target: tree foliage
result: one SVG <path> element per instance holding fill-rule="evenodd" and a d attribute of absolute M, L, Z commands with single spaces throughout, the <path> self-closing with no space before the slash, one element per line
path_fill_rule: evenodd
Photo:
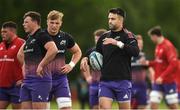
<path fill-rule="evenodd" d="M 148 29 L 155 25 L 159 25 L 163 28 L 164 35 L 172 41 L 178 50 L 180 49 L 180 36 L 179 38 L 180 33 L 179 28 L 180 30 L 180 0 L 73 0 L 75 1 L 69 0 L 0 0 L 0 24 L 6 21 L 11 20 L 17 22 L 19 27 L 18 34 L 23 37 L 26 35 L 23 30 L 22 24 L 23 20 L 23 15 L 28 11 L 32 10 L 41 13 L 42 17 L 42 27 L 46 29 L 46 17 L 49 11 L 54 10 L 58 10 L 64 12 L 63 25 L 62 30 L 68 32 L 74 36 L 74 38 L 80 46 L 84 54 L 86 49 L 94 45 L 93 41 L 93 31 L 99 28 L 104 28 L 108 29 L 107 13 L 110 8 L 116 7 L 120 7 L 127 11 L 127 17 L 125 21 L 126 27 L 135 34 L 142 34 L 144 39 L 144 49 L 148 56 L 148 57 L 152 58 L 154 53 L 154 46 L 147 35 Z M 77 74 L 79 71 L 79 67 L 74 70 Z"/>

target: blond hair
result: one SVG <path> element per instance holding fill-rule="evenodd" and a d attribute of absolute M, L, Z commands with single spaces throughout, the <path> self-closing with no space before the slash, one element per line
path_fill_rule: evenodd
<path fill-rule="evenodd" d="M 51 11 L 50 11 L 47 17 L 48 21 L 50 18 L 50 20 L 54 20 L 58 19 L 62 20 L 62 19 L 64 15 L 62 12 L 54 10 L 53 10 Z"/>

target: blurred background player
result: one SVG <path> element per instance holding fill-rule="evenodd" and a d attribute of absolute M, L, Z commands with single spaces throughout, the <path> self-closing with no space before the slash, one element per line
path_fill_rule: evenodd
<path fill-rule="evenodd" d="M 96 51 L 96 49 L 97 48 L 93 47 L 89 49 L 86 53 L 84 57 L 82 58 L 80 67 L 81 71 L 82 72 L 84 77 L 88 83 L 89 85 L 89 101 L 91 109 L 98 109 L 99 107 L 98 94 L 99 88 L 99 84 L 101 73 L 100 71 L 94 70 L 90 67 L 89 59 L 89 55 L 94 51 Z M 99 29 L 95 31 L 94 34 L 95 46 L 97 42 L 101 35 L 107 31 L 108 30 L 103 29 Z"/>
<path fill-rule="evenodd" d="M 72 105 L 71 94 L 67 77 L 67 74 L 73 69 L 80 59 L 82 54 L 80 49 L 77 43 L 76 43 L 71 35 L 65 32 L 59 30 L 61 29 L 62 23 L 63 13 L 55 10 L 51 11 L 50 11 L 47 17 L 47 28 L 46 33 L 51 36 L 51 37 L 55 43 L 58 49 L 58 53 L 55 58 L 50 64 L 51 71 L 52 75 L 52 83 L 51 98 L 53 95 L 56 99 L 58 106 L 59 109 L 71 109 Z M 66 64 L 65 59 L 65 53 L 68 51 L 72 53 L 72 57 L 70 63 L 68 64 Z"/>
<path fill-rule="evenodd" d="M 147 77 L 151 75 L 147 75 L 147 72 L 151 73 L 149 74 L 154 74 L 151 72 L 153 72 L 152 68 L 147 69 L 149 68 L 147 66 L 140 63 L 141 60 L 145 60 L 146 58 L 145 54 L 146 53 L 142 52 L 143 48 L 143 39 L 141 35 L 136 35 L 137 43 L 138 41 L 138 46 L 140 50 L 139 56 L 137 57 L 132 57 L 131 63 L 132 69 L 132 91 L 131 108 L 134 109 L 146 109 L 146 107 L 148 99 L 147 88 L 148 90 L 147 85 L 148 87 L 147 82 L 146 78 L 147 79 L 148 78 L 150 77 Z M 147 71 L 148 69 L 150 71 Z"/>
<path fill-rule="evenodd" d="M 178 97 L 178 101 L 180 105 L 180 59 L 178 61 L 178 69 L 176 71 L 176 78 L 175 79 L 177 87 Z M 177 55 L 180 57 L 179 54 Z M 178 54 L 178 51 L 177 52 Z"/>
<path fill-rule="evenodd" d="M 131 58 L 132 56 L 137 57 L 139 53 L 139 50 L 137 42 L 133 34 L 123 27 L 123 25 L 125 17 L 125 13 L 122 9 L 118 8 L 113 8 L 109 10 L 108 17 L 108 22 L 110 31 L 109 31 L 101 36 L 98 41 L 96 47 L 96 51 L 102 54 L 103 56 L 103 65 L 101 71 L 101 75 L 99 93 L 99 101 L 100 109 L 111 109 L 113 100 L 114 98 L 117 102 L 118 100 L 119 109 L 130 109 L 131 93 L 132 84 L 131 83 Z"/>
<path fill-rule="evenodd" d="M 84 78 L 80 75 L 77 77 L 76 83 L 77 91 L 78 100 L 80 104 L 80 108 L 83 110 L 87 107 L 89 108 L 89 93 L 88 84 Z"/>
<path fill-rule="evenodd" d="M 50 61 L 54 58 L 58 51 L 56 46 L 54 42 L 50 36 L 43 31 L 42 31 L 40 27 L 41 21 L 41 16 L 38 12 L 30 11 L 24 14 L 24 22 L 23 24 L 25 32 L 28 33 L 28 39 L 27 39 L 25 44 L 21 47 L 18 53 L 18 59 L 23 65 L 24 63 L 25 70 L 25 74 L 23 82 L 21 89 L 21 93 L 20 98 L 22 102 L 22 109 L 49 109 L 49 97 L 50 91 L 52 87 L 52 78 L 50 70 L 47 65 L 48 65 Z"/>
<path fill-rule="evenodd" d="M 164 95 L 166 101 L 169 106 L 167 106 L 171 109 L 177 109 L 178 107 L 178 95 L 176 91 L 175 76 L 176 75 L 175 73 L 177 69 L 177 55 L 176 50 L 173 44 L 166 38 L 162 35 L 161 27 L 157 26 L 152 28 L 148 31 L 148 34 L 153 42 L 156 44 L 155 55 L 155 59 L 151 61 L 145 61 L 144 63 L 150 66 L 155 70 L 154 83 L 152 86 L 152 90 L 150 94 L 150 104 L 152 109 L 158 109 L 160 103 L 163 96 Z"/>
<path fill-rule="evenodd" d="M 9 22 L 4 22 L 1 29 L 1 33 L 2 41 L 0 44 L 0 109 L 6 109 L 10 103 L 12 104 L 12 108 L 15 109 L 20 109 L 20 100 L 19 102 L 20 94 L 20 86 L 22 82 L 23 77 L 22 72 L 22 64 L 21 66 L 17 59 L 17 54 L 21 46 L 23 45 L 24 41 L 24 40 L 20 38 L 16 35 L 17 31 L 17 24 L 11 21 L 7 21 Z"/>

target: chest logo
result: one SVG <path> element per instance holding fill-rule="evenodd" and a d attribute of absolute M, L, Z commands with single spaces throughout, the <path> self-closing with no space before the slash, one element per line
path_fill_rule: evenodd
<path fill-rule="evenodd" d="M 36 40 L 37 39 L 32 39 L 30 42 L 30 44 L 33 44 Z"/>
<path fill-rule="evenodd" d="M 0 50 L 3 50 L 3 47 L 0 47 Z"/>
<path fill-rule="evenodd" d="M 16 45 L 14 45 L 10 48 L 13 49 L 17 48 L 16 47 Z"/>
<path fill-rule="evenodd" d="M 120 39 L 120 36 L 117 36 L 114 38 L 115 40 Z"/>
<path fill-rule="evenodd" d="M 60 43 L 60 45 L 66 45 L 66 40 L 62 40 Z"/>
<path fill-rule="evenodd" d="M 7 58 L 7 55 L 4 55 L 4 58 Z"/>

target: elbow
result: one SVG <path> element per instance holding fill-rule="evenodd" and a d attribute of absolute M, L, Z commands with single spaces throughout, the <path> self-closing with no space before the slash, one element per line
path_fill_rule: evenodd
<path fill-rule="evenodd" d="M 138 48 L 135 48 L 133 54 L 134 58 L 135 57 L 139 56 L 139 52 L 140 52 Z"/>
<path fill-rule="evenodd" d="M 55 46 L 53 50 L 53 53 L 56 55 L 58 52 L 58 50 L 56 46 Z"/>
<path fill-rule="evenodd" d="M 82 52 L 83 51 L 79 50 L 79 55 L 80 59 L 82 56 Z"/>

